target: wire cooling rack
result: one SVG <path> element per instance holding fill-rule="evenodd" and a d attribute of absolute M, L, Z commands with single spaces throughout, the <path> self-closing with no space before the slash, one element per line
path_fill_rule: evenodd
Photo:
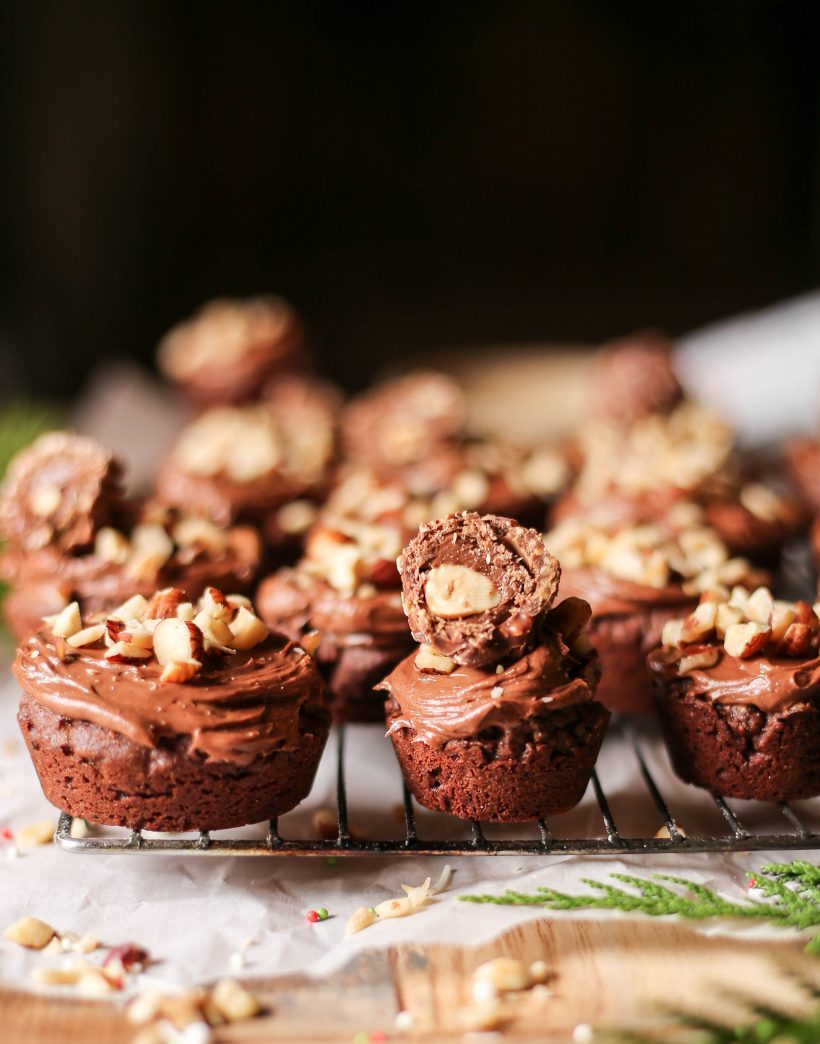
<path fill-rule="evenodd" d="M 371 855 L 499 855 L 602 854 L 622 856 L 666 852 L 733 852 L 768 850 L 803 850 L 820 848 L 820 836 L 788 802 L 768 806 L 782 830 L 757 830 L 722 797 L 698 791 L 704 809 L 718 809 L 722 831 L 687 834 L 674 816 L 646 756 L 647 733 L 634 725 L 623 723 L 611 731 L 604 743 L 629 745 L 643 784 L 636 802 L 643 802 L 665 825 L 668 837 L 629 836 L 618 828 L 598 772 L 594 772 L 590 784 L 597 809 L 597 827 L 582 837 L 555 836 L 546 820 L 537 820 L 537 837 L 490 838 L 479 821 L 470 821 L 468 835 L 463 838 L 425 838 L 417 827 L 414 801 L 405 785 L 403 793 L 404 836 L 386 840 L 368 840 L 355 835 L 349 826 L 344 726 L 339 728 L 336 758 L 336 837 L 328 840 L 282 836 L 277 819 L 269 822 L 264 837 L 211 837 L 207 831 L 194 836 L 146 835 L 139 831 L 119 830 L 105 836 L 72 837 L 72 816 L 61 813 L 55 839 L 59 847 L 73 853 L 186 853 L 193 855 L 277 856 L 286 855 L 354 856 Z M 809 804 L 813 818 L 820 813 L 820 798 Z M 441 815 L 435 818 L 448 824 L 457 824 L 453 818 Z M 619 758 L 629 753 L 625 750 L 618 752 Z"/>

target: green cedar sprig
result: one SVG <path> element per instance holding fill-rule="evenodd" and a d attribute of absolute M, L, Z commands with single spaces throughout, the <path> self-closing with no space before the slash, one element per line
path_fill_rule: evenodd
<path fill-rule="evenodd" d="M 595 890 L 594 894 L 569 894 L 542 886 L 533 893 L 522 893 L 509 890 L 499 895 L 464 895 L 459 897 L 462 901 L 503 905 L 540 906 L 553 910 L 605 909 L 659 916 L 677 915 L 691 920 L 719 917 L 759 918 L 799 930 L 806 930 L 820 925 L 820 868 L 800 860 L 784 864 L 767 864 L 758 872 L 747 874 L 751 885 L 761 890 L 766 901 L 747 899 L 740 901 L 727 900 L 708 887 L 680 877 L 657 874 L 648 879 L 625 874 L 611 874 L 611 878 L 627 885 L 629 889 L 590 879 L 581 880 Z M 808 952 L 820 954 L 820 933 L 814 935 L 806 947 Z"/>

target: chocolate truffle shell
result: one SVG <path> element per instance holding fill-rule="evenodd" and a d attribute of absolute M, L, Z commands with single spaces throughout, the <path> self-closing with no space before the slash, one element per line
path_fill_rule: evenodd
<path fill-rule="evenodd" d="M 24 693 L 17 718 L 46 798 L 59 809 L 96 823 L 159 831 L 215 830 L 268 820 L 289 811 L 308 795 L 328 733 L 328 716 L 322 707 L 303 707 L 301 718 L 301 742 L 296 750 L 276 751 L 257 759 L 247 766 L 205 760 L 188 750 L 188 741 L 182 738 L 150 748 L 97 724 L 63 718 Z"/>
<path fill-rule="evenodd" d="M 610 714 L 599 702 L 590 701 L 550 712 L 546 719 L 523 722 L 519 728 L 505 735 L 500 729 L 487 728 L 474 739 L 451 740 L 438 749 L 420 741 L 414 729 L 403 728 L 390 734 L 405 779 L 412 794 L 423 806 L 464 818 L 496 822 L 522 822 L 567 812 L 582 799 L 597 757 Z M 395 716 L 389 715 L 388 726 Z"/>
<path fill-rule="evenodd" d="M 458 663 L 475 666 L 487 664 L 524 651 L 534 643 L 543 616 L 557 592 L 561 567 L 545 548 L 539 534 L 508 519 L 465 512 L 424 524 L 398 560 L 403 586 L 403 604 L 413 636 L 418 642 L 432 646 Z M 468 616 L 445 618 L 434 614 L 427 604 L 427 588 L 432 570 L 449 564 L 464 567 L 489 578 L 500 595 L 496 607 Z"/>
<path fill-rule="evenodd" d="M 691 691 L 691 681 L 683 677 L 662 681 L 655 677 L 653 684 L 663 732 L 675 771 L 685 781 L 726 797 L 772 801 L 805 799 L 820 794 L 820 687 L 806 692 L 801 700 L 787 707 L 767 713 L 750 704 L 723 704 Z"/>

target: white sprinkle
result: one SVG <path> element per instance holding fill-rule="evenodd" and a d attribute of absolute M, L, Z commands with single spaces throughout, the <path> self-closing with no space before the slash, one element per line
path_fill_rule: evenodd
<path fill-rule="evenodd" d="M 212 1039 L 211 1029 L 205 1021 L 195 1021 L 186 1025 L 177 1039 L 186 1044 L 208 1044 Z"/>
<path fill-rule="evenodd" d="M 229 958 L 229 965 L 232 971 L 241 971 L 245 964 L 245 958 L 242 952 L 233 952 Z"/>
<path fill-rule="evenodd" d="M 588 1023 L 580 1023 L 573 1028 L 572 1038 L 573 1044 L 591 1044 L 595 1036 L 593 1029 Z"/>
<path fill-rule="evenodd" d="M 37 650 L 35 650 L 31 652 L 31 658 L 34 659 L 38 658 L 40 656 L 40 652 Z"/>
<path fill-rule="evenodd" d="M 405 1032 L 410 1030 L 413 1026 L 414 1018 L 411 1012 L 402 1010 L 397 1013 L 394 1021 L 395 1029 L 400 1032 Z"/>
<path fill-rule="evenodd" d="M 7 848 L 6 853 L 6 858 L 9 860 L 13 860 L 18 858 L 21 854 L 19 849 L 16 846 L 12 845 Z"/>
<path fill-rule="evenodd" d="M 491 559 L 491 554 L 488 552 L 485 557 L 485 560 L 487 564 L 491 564 L 492 558 Z"/>
<path fill-rule="evenodd" d="M 542 697 L 541 698 L 541 702 L 548 703 L 549 703 L 553 702 L 554 698 L 555 697 L 549 696 L 544 696 Z"/>
<path fill-rule="evenodd" d="M 496 668 L 496 674 L 500 674 L 504 673 L 504 669 L 503 665 L 499 664 Z"/>
<path fill-rule="evenodd" d="M 502 686 L 496 684 L 491 690 L 491 698 L 496 699 L 500 698 L 503 694 L 504 691 Z"/>

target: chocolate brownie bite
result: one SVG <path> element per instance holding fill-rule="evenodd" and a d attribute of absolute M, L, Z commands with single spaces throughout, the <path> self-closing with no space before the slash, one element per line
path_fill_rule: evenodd
<path fill-rule="evenodd" d="M 388 732 L 410 791 L 422 805 L 464 818 L 516 823 L 570 810 L 584 795 L 603 737 L 610 713 L 593 698 L 601 669 L 584 630 L 591 610 L 581 599 L 569 598 L 552 608 L 561 569 L 545 549 L 537 551 L 538 534 L 506 519 L 466 515 L 425 526 L 401 557 L 403 599 L 416 635 L 425 641 L 378 686 L 389 694 L 386 706 Z M 511 642 L 508 620 L 522 618 L 517 641 Z M 446 632 L 432 625 L 432 617 L 448 622 Z M 457 550 L 445 555 L 444 542 Z"/>
<path fill-rule="evenodd" d="M 283 534 L 291 536 L 280 512 L 295 500 L 313 502 L 325 496 L 336 454 L 336 420 L 340 397 L 331 387 L 305 378 L 292 377 L 282 380 L 267 391 L 265 400 L 252 406 L 216 407 L 206 411 L 183 430 L 159 473 L 155 496 L 164 504 L 185 509 L 222 525 L 243 521 L 259 526 L 271 546 L 278 546 Z"/>
<path fill-rule="evenodd" d="M 416 538 L 404 549 L 397 564 L 402 577 L 402 601 L 414 639 L 431 646 L 463 665 L 483 666 L 526 650 L 536 642 L 541 621 L 559 588 L 560 566 L 546 549 L 538 533 L 506 518 L 465 512 L 422 525 Z"/>
<path fill-rule="evenodd" d="M 165 589 L 146 599 L 138 594 L 109 614 L 83 619 L 75 602 L 26 638 L 18 650 L 13 670 L 23 690 L 18 720 L 46 798 L 58 808 L 96 823 L 160 831 L 213 830 L 261 821 L 286 813 L 307 796 L 328 734 L 329 719 L 323 682 L 308 654 L 283 636 L 271 636 L 246 599 L 209 587 L 195 606 L 179 590 Z"/>
<path fill-rule="evenodd" d="M 728 549 L 715 532 L 697 522 L 697 518 L 683 526 L 679 517 L 675 528 L 664 524 L 605 527 L 578 519 L 566 519 L 543 538 L 562 563 L 561 590 L 566 595 L 574 595 L 589 602 L 593 614 L 586 630 L 601 659 L 602 677 L 596 697 L 612 711 L 636 714 L 654 713 L 654 702 L 645 656 L 659 644 L 665 623 L 694 607 L 703 591 L 723 592 L 728 596 L 731 586 L 759 582 L 762 578 L 745 559 L 731 557 Z"/>
<path fill-rule="evenodd" d="M 220 299 L 209 302 L 192 316 L 173 327 L 160 342 L 157 359 L 161 372 L 182 389 L 186 396 L 202 406 L 243 403 L 258 398 L 266 382 L 276 375 L 306 368 L 309 358 L 305 345 L 302 322 L 285 299 L 274 295 L 245 299 Z"/>
<path fill-rule="evenodd" d="M 17 638 L 40 625 L 43 616 L 59 612 L 67 603 L 77 599 L 84 614 L 112 608 L 134 593 L 148 594 L 161 584 L 181 587 L 194 600 L 211 581 L 240 592 L 249 591 L 257 577 L 262 549 L 257 532 L 246 526 L 224 527 L 149 503 L 126 502 L 119 482 L 124 470 L 119 462 L 93 440 L 63 432 L 44 435 L 14 459 L 0 497 L 0 530 L 5 540 L 0 572 L 11 588 L 4 602 L 5 617 Z"/>
<path fill-rule="evenodd" d="M 669 621 L 664 628 L 661 647 L 651 653 L 648 660 L 664 735 L 674 768 L 685 781 L 726 797 L 773 801 L 804 799 L 820 794 L 820 759 L 816 756 L 820 743 L 820 621 L 815 608 L 804 602 L 788 602 L 775 599 L 766 587 L 750 590 L 736 586 L 726 599 L 707 594 L 687 618 Z"/>
<path fill-rule="evenodd" d="M 733 553 L 745 556 L 761 566 L 776 568 L 783 545 L 804 533 L 809 525 L 809 516 L 803 500 L 792 492 L 776 490 L 761 481 L 743 482 L 728 495 L 721 495 L 708 499 L 703 506 L 703 519 L 718 533 Z"/>
<path fill-rule="evenodd" d="M 340 721 L 380 721 L 383 717 L 383 700 L 374 693 L 373 686 L 409 652 L 413 644 L 401 605 L 400 582 L 395 561 L 403 542 L 403 531 L 394 525 L 324 517 L 310 530 L 305 555 L 294 568 L 281 569 L 261 582 L 257 596 L 259 611 L 267 625 L 310 647 L 330 693 L 334 717 Z"/>

